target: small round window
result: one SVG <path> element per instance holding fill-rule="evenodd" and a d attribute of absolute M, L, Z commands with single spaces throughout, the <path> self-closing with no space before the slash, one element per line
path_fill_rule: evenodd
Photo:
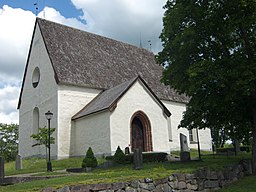
<path fill-rule="evenodd" d="M 40 79 L 40 72 L 38 67 L 36 67 L 33 72 L 32 81 L 32 85 L 35 89 L 37 87 Z"/>

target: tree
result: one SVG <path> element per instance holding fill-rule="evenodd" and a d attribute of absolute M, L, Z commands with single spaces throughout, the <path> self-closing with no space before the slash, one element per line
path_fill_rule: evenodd
<path fill-rule="evenodd" d="M 226 141 L 229 139 L 228 134 L 226 130 L 227 129 L 220 128 L 222 129 L 212 128 L 211 131 L 211 133 L 213 145 L 216 148 L 223 148 Z"/>
<path fill-rule="evenodd" d="M 32 147 L 43 145 L 45 145 L 46 149 L 46 160 L 47 158 L 47 148 L 49 147 L 48 144 L 48 128 L 39 128 L 39 130 L 37 134 L 33 134 L 32 133 L 31 138 L 35 139 L 37 143 L 32 145 Z M 55 142 L 55 138 L 51 136 L 50 139 L 50 144 L 54 144 Z M 52 135 L 55 130 L 55 128 L 50 128 L 50 135 Z"/>
<path fill-rule="evenodd" d="M 234 0 L 230 1 L 226 0 L 193 0 L 189 1 L 183 0 L 168 0 L 164 8 L 166 9 L 163 20 L 164 27 L 160 36 L 163 46 L 163 50 L 157 55 L 157 59 L 160 64 L 164 66 L 162 81 L 178 91 L 180 93 L 185 94 L 190 97 L 187 109 L 183 116 L 180 127 L 185 127 L 189 129 L 198 128 L 225 129 L 229 134 L 232 139 L 243 140 L 241 139 L 251 131 L 253 138 L 253 172 L 256 173 L 256 64 L 256 4 L 255 0 Z"/>
<path fill-rule="evenodd" d="M 82 168 L 90 167 L 94 168 L 92 167 L 97 167 L 98 163 L 96 157 L 95 157 L 91 147 L 89 147 L 86 153 L 86 155 L 84 159 L 83 160 L 82 164 Z"/>
<path fill-rule="evenodd" d="M 114 162 L 118 163 L 119 164 L 126 164 L 127 163 L 126 156 L 122 150 L 121 150 L 120 146 L 118 146 L 115 153 L 113 157 Z"/>
<path fill-rule="evenodd" d="M 7 161 L 11 161 L 15 160 L 16 156 L 18 153 L 18 125 L 16 124 L 4 124 L 0 123 L 0 156 L 5 157 L 3 158 Z"/>

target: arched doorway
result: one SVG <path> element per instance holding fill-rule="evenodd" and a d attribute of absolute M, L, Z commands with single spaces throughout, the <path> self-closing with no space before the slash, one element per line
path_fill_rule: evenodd
<path fill-rule="evenodd" d="M 147 116 L 141 111 L 135 112 L 131 119 L 131 149 L 133 152 L 135 148 L 141 148 L 143 152 L 153 151 L 152 150 L 152 140 L 151 127 L 150 122 Z"/>

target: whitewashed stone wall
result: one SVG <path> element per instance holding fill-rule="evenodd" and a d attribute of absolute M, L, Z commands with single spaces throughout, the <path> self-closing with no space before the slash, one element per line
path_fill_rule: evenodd
<path fill-rule="evenodd" d="M 57 107 L 57 87 L 52 66 L 49 58 L 38 26 L 36 26 L 36 30 L 34 40 L 32 43 L 32 47 L 29 60 L 28 66 L 21 99 L 21 103 L 19 111 L 19 153 L 22 157 L 26 157 L 36 155 L 41 155 L 45 154 L 45 146 L 37 147 L 32 147 L 35 142 L 30 136 L 34 133 L 33 128 L 33 111 L 36 106 L 39 110 L 39 127 L 48 127 L 47 120 L 45 117 L 45 113 L 49 110 L 54 114 L 53 118 L 51 121 L 51 127 L 57 127 L 57 118 L 58 114 Z M 33 72 L 36 67 L 38 67 L 40 71 L 40 78 L 38 86 L 35 89 L 32 85 L 32 78 Z M 50 146 L 52 147 L 51 151 L 53 156 L 57 156 L 57 144 Z M 55 139 L 57 136 L 57 130 L 54 135 Z"/>
<path fill-rule="evenodd" d="M 84 107 L 95 97 L 99 94 L 101 90 L 94 89 L 83 87 L 60 85 L 58 88 L 58 159 L 66 158 L 70 156 L 75 154 L 74 149 L 70 149 L 71 144 L 70 140 L 71 136 L 71 118 Z M 84 134 L 85 129 L 83 128 L 80 130 L 82 135 L 83 134 Z M 79 133 L 77 136 L 79 141 L 81 135 Z"/>
<path fill-rule="evenodd" d="M 84 156 L 86 152 L 89 147 L 92 147 L 93 152 L 97 155 L 98 154 L 107 154 L 109 155 L 111 150 L 110 145 L 111 147 L 110 134 L 110 112 L 108 111 L 104 111 L 106 112 L 103 112 L 87 116 L 73 121 L 71 140 L 71 156 Z"/>
<path fill-rule="evenodd" d="M 163 113 L 162 109 L 158 103 L 153 97 L 149 91 L 144 87 L 140 81 L 136 81 L 133 85 L 119 101 L 115 110 L 111 114 L 110 118 L 111 136 L 111 150 L 113 154 L 118 146 L 119 146 L 123 149 L 130 144 L 130 130 L 131 118 L 134 113 L 138 111 L 142 111 L 146 114 L 149 119 L 151 127 L 152 135 L 152 141 L 153 151 L 157 152 L 160 151 L 165 152 L 169 152 L 168 139 L 167 117 Z"/>
<path fill-rule="evenodd" d="M 178 130 L 178 126 L 180 122 L 182 119 L 183 113 L 186 109 L 186 105 L 185 103 L 181 103 L 164 100 L 162 100 L 162 101 L 172 114 L 171 119 L 172 135 L 172 139 L 169 143 L 170 152 L 171 151 L 176 150 L 180 150 L 180 141 L 179 137 L 180 133 L 181 133 L 187 136 L 188 142 L 189 140 L 189 134 L 188 130 L 184 128 L 179 128 Z M 211 136 L 210 129 L 206 129 L 202 130 L 199 130 L 199 136 L 200 146 L 202 150 L 212 150 Z M 197 144 L 190 144 L 190 148 L 198 149 L 197 148 Z"/>
<path fill-rule="evenodd" d="M 199 130 L 199 138 L 200 148 L 201 150 L 212 151 L 212 141 L 210 128 L 209 130 L 208 128 L 206 129 Z M 190 147 L 196 149 L 197 149 L 198 145 L 194 143 L 195 144 L 190 144 Z"/>

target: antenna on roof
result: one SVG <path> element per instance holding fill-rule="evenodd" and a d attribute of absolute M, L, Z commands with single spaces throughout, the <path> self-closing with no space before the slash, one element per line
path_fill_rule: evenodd
<path fill-rule="evenodd" d="M 151 52 L 152 47 L 151 40 L 148 40 L 149 45 L 149 49 Z"/>
<path fill-rule="evenodd" d="M 140 43 L 139 47 L 142 48 L 144 48 L 142 46 L 141 35 L 141 31 L 140 33 Z"/>
<path fill-rule="evenodd" d="M 43 0 L 43 17 L 45 20 L 45 0 Z"/>
<path fill-rule="evenodd" d="M 35 14 L 37 17 L 38 14 L 38 0 L 37 1 L 37 2 L 34 3 L 35 9 Z"/>

